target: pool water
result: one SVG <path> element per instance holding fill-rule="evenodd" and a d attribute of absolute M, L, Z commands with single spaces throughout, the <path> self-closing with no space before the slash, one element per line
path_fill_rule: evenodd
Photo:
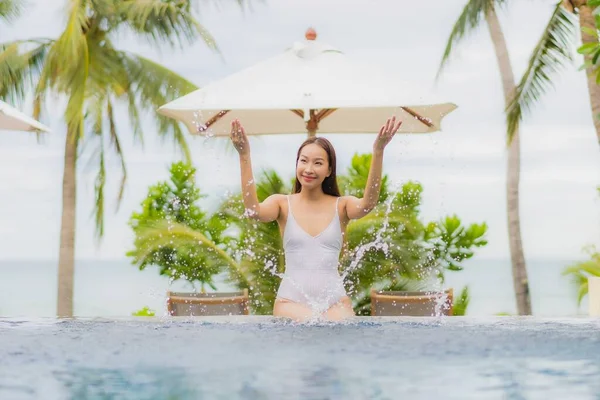
<path fill-rule="evenodd" d="M 0 399 L 370 399 L 598 399 L 600 395 L 600 319 L 579 318 L 554 320 L 529 318 L 501 317 L 487 319 L 462 317 L 430 318 L 388 318 L 364 317 L 344 324 L 320 323 L 300 325 L 266 317 L 244 316 L 240 317 L 181 318 L 77 319 L 68 320 L 0 318 Z"/>

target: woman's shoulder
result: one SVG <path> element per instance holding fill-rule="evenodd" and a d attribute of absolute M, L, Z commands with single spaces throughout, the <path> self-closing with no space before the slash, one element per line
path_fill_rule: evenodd
<path fill-rule="evenodd" d="M 341 195 L 339 198 L 340 203 L 344 203 L 344 204 L 349 201 L 356 200 L 358 200 L 358 197 L 350 195 Z"/>
<path fill-rule="evenodd" d="M 286 201 L 288 195 L 282 194 L 273 194 L 269 196 L 264 200 L 267 201 L 267 200 L 272 201 L 278 203 L 282 201 Z"/>
<path fill-rule="evenodd" d="M 327 194 L 325 196 L 325 201 L 329 203 L 336 202 L 339 204 L 341 204 L 345 201 L 345 197 L 347 196 L 341 196 L 343 195 L 338 196 Z"/>

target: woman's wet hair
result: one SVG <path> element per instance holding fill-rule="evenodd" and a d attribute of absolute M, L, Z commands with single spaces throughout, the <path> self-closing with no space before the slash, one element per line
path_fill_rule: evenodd
<path fill-rule="evenodd" d="M 323 148 L 327 154 L 328 158 L 328 162 L 331 172 L 329 176 L 325 178 L 322 184 L 322 189 L 325 194 L 341 197 L 337 181 L 336 170 L 336 156 L 334 148 L 330 141 L 325 138 L 313 136 L 304 141 L 297 151 L 296 165 L 297 165 L 302 149 L 309 144 L 316 144 Z M 299 193 L 302 186 L 297 177 L 296 176 L 293 193 Z"/>

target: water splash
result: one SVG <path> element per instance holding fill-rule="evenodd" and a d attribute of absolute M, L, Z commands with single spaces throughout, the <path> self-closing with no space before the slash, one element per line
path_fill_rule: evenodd
<path fill-rule="evenodd" d="M 211 127 L 204 123 L 205 119 L 201 111 L 195 111 L 193 114 L 194 118 L 193 123 L 196 128 L 196 131 L 204 136 L 206 140 L 213 138 L 215 135 L 215 131 Z"/>
<path fill-rule="evenodd" d="M 390 236 L 395 232 L 390 232 L 390 217 L 393 211 L 394 201 L 403 189 L 402 183 L 398 182 L 392 185 L 389 196 L 384 203 L 382 224 L 379 228 L 372 228 L 370 234 L 374 234 L 373 240 L 362 244 L 353 250 L 351 263 L 342 273 L 342 279 L 346 282 L 350 292 L 357 290 L 353 282 L 348 282 L 349 275 L 359 269 L 366 255 L 371 251 L 382 251 L 386 257 L 389 257 L 393 244 Z M 416 276 L 415 280 L 424 284 L 422 285 L 428 289 L 421 292 L 422 295 L 430 296 L 434 304 L 434 310 L 431 315 L 440 318 L 444 316 L 448 306 L 448 295 L 443 289 L 442 270 L 442 266 L 438 264 L 433 247 L 425 249 L 424 258 L 416 266 L 414 272 Z M 396 232 L 400 233 L 406 228 L 404 224 L 399 223 Z M 400 302 L 394 305 L 402 307 Z"/>
<path fill-rule="evenodd" d="M 360 264 L 367 252 L 371 250 L 382 250 L 386 256 L 389 255 L 389 249 L 390 251 L 389 243 L 385 241 L 389 225 L 389 217 L 391 213 L 394 199 L 399 190 L 397 186 L 400 185 L 394 185 L 395 187 L 391 190 L 389 195 L 384 204 L 385 205 L 382 225 L 380 229 L 376 231 L 374 240 L 360 245 L 355 251 L 354 258 L 347 269 L 342 272 L 342 279 L 346 279 L 348 275 L 356 269 Z"/>

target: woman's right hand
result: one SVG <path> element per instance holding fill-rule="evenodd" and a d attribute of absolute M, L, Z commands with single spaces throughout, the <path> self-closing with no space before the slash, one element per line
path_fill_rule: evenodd
<path fill-rule="evenodd" d="M 231 131 L 230 135 L 233 145 L 240 155 L 248 155 L 250 150 L 249 146 L 249 142 L 243 127 L 239 121 L 240 120 L 234 119 L 231 124 Z"/>

